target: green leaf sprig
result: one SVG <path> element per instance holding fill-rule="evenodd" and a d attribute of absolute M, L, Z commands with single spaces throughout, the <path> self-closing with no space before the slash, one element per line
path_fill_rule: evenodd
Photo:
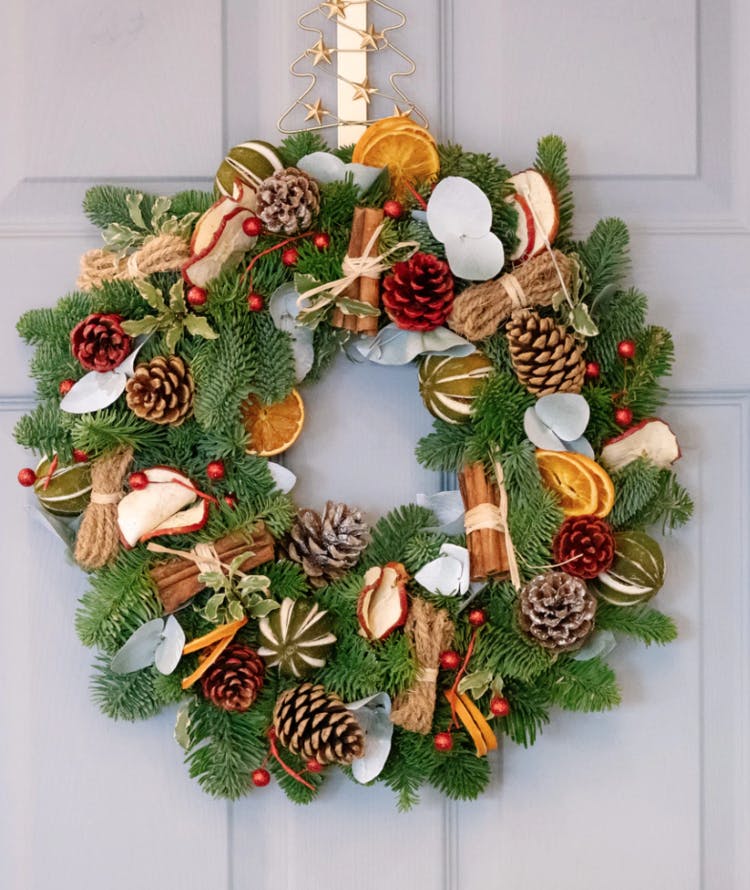
<path fill-rule="evenodd" d="M 178 280 L 169 291 L 169 303 L 165 301 L 162 291 L 146 280 L 141 279 L 134 282 L 139 292 L 156 314 L 146 316 L 141 319 L 122 322 L 122 328 L 131 336 L 149 335 L 160 331 L 164 336 L 167 348 L 173 352 L 183 335 L 187 333 L 210 340 L 217 339 L 219 335 L 213 330 L 206 318 L 189 311 L 184 295 L 184 285 L 182 280 Z"/>
<path fill-rule="evenodd" d="M 240 566 L 254 554 L 248 551 L 237 556 L 226 568 L 226 572 L 220 571 L 203 573 L 199 577 L 199 581 L 215 592 L 199 612 L 206 620 L 218 624 L 240 620 L 245 616 L 262 618 L 279 608 L 279 604 L 270 598 L 270 579 L 263 575 L 250 575 L 242 572 Z"/>

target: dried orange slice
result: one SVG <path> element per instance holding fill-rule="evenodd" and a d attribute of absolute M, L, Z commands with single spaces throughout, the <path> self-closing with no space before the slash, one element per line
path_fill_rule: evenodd
<path fill-rule="evenodd" d="M 387 133 L 391 133 L 402 130 L 419 130 L 427 132 L 424 128 L 419 125 L 409 118 L 401 117 L 387 117 L 379 120 L 367 127 L 355 146 L 353 156 L 353 162 L 362 163 L 354 159 L 362 156 L 369 146 L 374 140 Z"/>
<path fill-rule="evenodd" d="M 299 392 L 294 388 L 284 400 L 270 405 L 265 405 L 254 395 L 250 396 L 243 406 L 243 418 L 245 426 L 250 434 L 250 445 L 248 451 L 261 456 L 271 456 L 279 454 L 289 448 L 299 438 L 304 422 L 304 406 Z"/>
<path fill-rule="evenodd" d="M 594 477 L 581 462 L 578 455 L 565 452 L 538 450 L 536 456 L 543 483 L 558 495 L 561 507 L 566 516 L 593 514 L 597 509 L 599 498 L 598 490 Z"/>
<path fill-rule="evenodd" d="M 391 179 L 392 191 L 397 198 L 403 198 L 407 191 L 407 183 L 430 181 L 436 178 L 440 165 L 437 147 L 434 139 L 426 130 L 413 122 L 400 125 L 379 126 L 393 119 L 385 119 L 374 124 L 364 135 L 355 148 L 353 162 L 378 167 L 388 167 Z"/>

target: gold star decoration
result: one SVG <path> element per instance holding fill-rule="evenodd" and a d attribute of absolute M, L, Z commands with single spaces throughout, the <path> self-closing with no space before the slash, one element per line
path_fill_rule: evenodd
<path fill-rule="evenodd" d="M 371 24 L 367 30 L 361 30 L 358 32 L 362 39 L 361 49 L 366 49 L 371 48 L 378 51 L 379 45 L 379 41 L 386 42 L 386 38 L 383 32 L 376 32 L 374 24 Z"/>
<path fill-rule="evenodd" d="M 349 4 L 346 0 L 328 0 L 328 2 L 324 2 L 320 4 L 321 8 L 326 11 L 326 15 L 329 20 L 335 17 L 346 18 L 346 9 Z"/>
<path fill-rule="evenodd" d="M 394 105 L 394 111 L 392 116 L 400 118 L 409 118 L 411 115 L 412 109 L 411 107 L 407 109 L 403 110 L 397 105 Z"/>
<path fill-rule="evenodd" d="M 307 54 L 314 56 L 313 65 L 316 66 L 324 62 L 328 64 L 331 64 L 332 49 L 328 48 L 323 39 L 321 38 L 315 45 L 307 50 Z"/>
<path fill-rule="evenodd" d="M 368 76 L 367 75 L 361 83 L 352 83 L 355 92 L 354 93 L 353 100 L 363 99 L 368 106 L 371 102 L 371 95 L 379 92 L 378 88 L 372 87 Z"/>
<path fill-rule="evenodd" d="M 321 99 L 317 99 L 314 104 L 304 103 L 304 106 L 308 113 L 305 120 L 315 120 L 318 125 L 322 124 L 323 117 L 327 115 L 331 116 L 331 112 L 330 112 L 324 108 Z"/>

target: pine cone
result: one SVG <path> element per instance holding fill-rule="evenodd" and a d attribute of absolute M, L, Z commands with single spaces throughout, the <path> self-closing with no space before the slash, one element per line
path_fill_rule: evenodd
<path fill-rule="evenodd" d="M 309 229 L 320 206 L 320 190 L 317 182 L 304 172 L 293 166 L 277 172 L 262 182 L 257 193 L 257 213 L 268 231 L 274 233 L 283 233 L 290 236 Z"/>
<path fill-rule="evenodd" d="M 228 711 L 244 712 L 248 710 L 256 700 L 264 684 L 265 664 L 253 649 L 241 644 L 231 643 L 204 675 L 201 679 L 202 694 L 218 707 Z"/>
<path fill-rule="evenodd" d="M 536 576 L 521 590 L 519 602 L 519 623 L 522 630 L 535 642 L 547 649 L 557 652 L 568 652 L 580 648 L 593 629 L 597 602 L 582 580 L 564 572 L 555 571 Z"/>
<path fill-rule="evenodd" d="M 169 424 L 178 426 L 188 417 L 192 409 L 194 392 L 194 383 L 190 370 L 183 360 L 176 355 L 166 356 L 157 356 L 149 362 L 138 365 L 133 376 L 126 384 L 126 400 L 129 408 L 139 417 L 157 424 Z"/>
<path fill-rule="evenodd" d="M 583 357 L 585 345 L 551 317 L 542 317 L 527 309 L 514 310 L 506 329 L 513 366 L 520 382 L 533 394 L 542 396 L 558 392 L 580 393 L 584 382 L 586 363 Z"/>
<path fill-rule="evenodd" d="M 431 254 L 417 253 L 408 261 L 395 264 L 391 272 L 383 281 L 383 303 L 389 317 L 399 328 L 416 331 L 431 331 L 444 324 L 452 310 L 454 297 L 454 280 L 447 263 Z"/>
<path fill-rule="evenodd" d="M 310 509 L 299 510 L 290 532 L 290 538 L 287 544 L 287 557 L 301 565 L 312 584 L 318 588 L 339 579 L 356 564 L 369 541 L 369 528 L 360 510 L 351 508 L 345 504 L 328 501 L 323 516 Z"/>
<path fill-rule="evenodd" d="M 121 327 L 122 317 L 116 314 L 92 314 L 77 324 L 71 333 L 70 338 L 72 353 L 84 368 L 90 371 L 106 372 L 112 370 L 123 361 L 132 350 L 132 339 Z"/>
<path fill-rule="evenodd" d="M 321 686 L 306 682 L 281 694 L 276 702 L 273 713 L 273 727 L 279 742 L 293 753 L 307 760 L 314 759 L 322 765 L 334 763 L 349 764 L 364 753 L 364 734 L 356 720 L 335 694 L 329 693 Z"/>
<path fill-rule="evenodd" d="M 565 563 L 565 569 L 569 574 L 586 579 L 593 579 L 610 568 L 614 559 L 615 547 L 615 540 L 612 528 L 605 520 L 592 515 L 570 516 L 562 524 L 553 542 L 554 561 L 559 564 Z"/>

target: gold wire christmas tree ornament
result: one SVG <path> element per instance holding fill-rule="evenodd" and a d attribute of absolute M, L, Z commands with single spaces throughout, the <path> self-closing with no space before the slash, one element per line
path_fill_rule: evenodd
<path fill-rule="evenodd" d="M 424 126 L 429 126 L 426 116 L 404 93 L 398 83 L 398 79 L 411 76 L 417 71 L 414 61 L 390 41 L 390 34 L 406 26 L 407 16 L 380 0 L 327 0 L 298 17 L 298 25 L 304 31 L 315 35 L 316 41 L 291 63 L 290 72 L 295 78 L 305 78 L 309 81 L 304 93 L 282 114 L 277 126 L 281 133 L 290 134 L 311 130 L 338 129 L 339 146 L 355 143 L 368 125 L 387 115 L 411 117 Z M 388 87 L 374 83 L 368 70 L 369 56 L 392 50 L 405 64 L 405 70 L 393 72 L 388 76 Z M 335 112 L 325 107 L 324 101 L 317 93 L 320 75 L 337 81 L 337 108 Z M 329 45 L 322 27 L 314 27 L 307 21 L 314 16 L 323 17 L 322 26 L 328 22 L 335 23 L 336 46 Z M 368 13 L 376 8 L 390 13 L 398 19 L 394 25 L 382 26 L 368 19 Z M 301 70 L 306 63 L 311 70 Z"/>

